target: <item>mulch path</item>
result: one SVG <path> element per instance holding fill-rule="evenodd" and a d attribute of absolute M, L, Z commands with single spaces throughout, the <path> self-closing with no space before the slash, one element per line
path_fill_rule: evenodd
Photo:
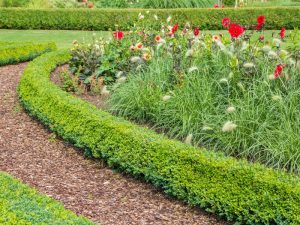
<path fill-rule="evenodd" d="M 158 224 L 186 225 L 190 224 L 213 225 L 228 224 L 196 208 L 191 208 L 180 202 L 165 196 L 162 192 L 157 190 L 150 185 L 126 176 L 116 173 L 105 166 L 105 164 L 98 160 L 85 159 L 79 151 L 58 138 L 52 133 L 48 132 L 42 125 L 28 116 L 19 105 L 16 93 L 16 87 L 26 64 L 0 67 L 0 170 L 7 172 L 33 187 L 37 188 L 41 192 L 62 202 L 65 207 L 104 225 L 144 225 Z"/>

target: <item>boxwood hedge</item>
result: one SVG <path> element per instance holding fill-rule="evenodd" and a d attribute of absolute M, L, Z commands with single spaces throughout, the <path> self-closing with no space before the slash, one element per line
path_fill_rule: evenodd
<path fill-rule="evenodd" d="M 42 54 L 56 49 L 56 47 L 55 43 L 48 43 L 36 44 L 27 42 L 23 43 L 11 42 L 0 42 L 0 66 L 28 61 L 33 59 Z"/>
<path fill-rule="evenodd" d="M 12 225 L 21 224 L 27 225 L 34 224 L 69 224 L 88 225 L 95 224 L 82 217 L 77 217 L 72 211 L 66 210 L 62 204 L 50 198 L 45 196 L 38 193 L 34 190 L 23 184 L 14 178 L 5 173 L 1 172 L 0 173 L 0 224 Z"/>
<path fill-rule="evenodd" d="M 145 180 L 164 190 L 168 194 L 184 201 L 191 205 L 198 206 L 238 224 L 300 224 L 300 178 L 281 171 L 276 171 L 257 164 L 251 164 L 245 161 L 227 157 L 220 153 L 211 152 L 189 146 L 177 141 L 169 139 L 150 130 L 136 125 L 98 109 L 94 106 L 63 91 L 49 81 L 49 74 L 57 65 L 66 62 L 71 58 L 67 51 L 59 51 L 45 54 L 31 62 L 25 71 L 18 88 L 18 93 L 21 101 L 30 114 L 36 117 L 58 134 L 78 147 L 85 149 L 87 153 L 96 158 L 104 158 L 110 166 Z"/>
<path fill-rule="evenodd" d="M 278 8 L 245 8 L 236 10 L 231 8 L 219 9 L 152 9 L 95 9 L 91 10 L 83 9 L 32 9 L 10 8 L 4 8 L 0 9 L 0 29 L 52 29 L 75 30 L 115 30 L 117 25 L 118 29 L 124 30 L 128 30 L 137 22 L 138 14 L 141 12 L 145 14 L 145 23 L 154 28 L 160 28 L 160 22 L 153 19 L 155 13 L 160 18 L 165 19 L 172 14 L 173 21 L 182 24 L 188 21 L 193 25 L 199 26 L 201 29 L 212 30 L 216 30 L 223 29 L 221 21 L 224 17 L 229 17 L 234 21 L 243 25 L 256 24 L 256 19 L 258 15 L 265 15 L 267 20 L 266 29 L 279 29 L 283 26 L 287 29 L 292 29 L 299 26 L 300 22 L 300 7 L 282 7 Z"/>

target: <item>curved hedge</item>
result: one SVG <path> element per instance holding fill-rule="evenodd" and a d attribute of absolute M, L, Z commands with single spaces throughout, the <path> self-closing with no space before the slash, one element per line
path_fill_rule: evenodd
<path fill-rule="evenodd" d="M 53 50 L 56 50 L 56 44 L 54 43 L 46 43 L 36 44 L 28 42 L 23 43 L 11 42 L 0 42 L 0 66 L 11 64 L 14 64 L 31 60 L 44 53 L 49 52 Z"/>
<path fill-rule="evenodd" d="M 63 91 L 49 80 L 49 74 L 59 64 L 66 62 L 71 58 L 67 51 L 60 51 L 43 55 L 31 62 L 25 71 L 18 88 L 18 93 L 22 103 L 32 116 L 36 117 L 51 129 L 67 140 L 79 147 L 85 149 L 87 153 L 96 158 L 104 158 L 110 166 L 143 179 L 161 188 L 168 194 L 191 204 L 204 208 L 208 211 L 216 214 L 229 220 L 247 224 L 300 224 L 300 178 L 267 168 L 257 164 L 251 164 L 245 161 L 240 161 L 215 153 L 189 146 L 177 141 L 171 140 L 148 129 L 140 127 L 124 120 L 113 116 L 108 113 L 98 109 L 94 106 Z"/>
<path fill-rule="evenodd" d="M 10 8 L 4 8 L 0 9 L 0 29 L 52 29 L 75 30 L 100 30 L 104 31 L 111 30 L 115 30 L 117 25 L 120 30 L 130 30 L 137 21 L 139 12 L 145 13 L 145 23 L 154 28 L 160 29 L 160 22 L 153 19 L 154 13 L 164 20 L 170 15 L 172 15 L 174 24 L 176 22 L 182 25 L 188 21 L 193 25 L 198 26 L 202 29 L 209 30 L 218 30 L 223 29 L 221 21 L 224 17 L 229 17 L 231 20 L 244 25 L 256 24 L 256 17 L 263 14 L 266 18 L 266 29 L 281 29 L 283 25 L 287 29 L 292 29 L 299 26 L 300 22 L 300 7 L 281 7 L 277 8 L 251 8 L 235 9 L 231 8 L 219 9 L 152 9 L 95 9 L 91 10 L 87 9 L 32 9 Z"/>
<path fill-rule="evenodd" d="M 67 224 L 90 225 L 95 224 L 88 220 L 82 217 L 77 217 L 72 211 L 66 210 L 62 204 L 46 196 L 42 195 L 38 193 L 33 189 L 23 184 L 14 178 L 5 173 L 1 172 L 0 173 L 0 224 L 6 224 L 17 225 L 24 224 L 28 225 L 33 224 Z"/>

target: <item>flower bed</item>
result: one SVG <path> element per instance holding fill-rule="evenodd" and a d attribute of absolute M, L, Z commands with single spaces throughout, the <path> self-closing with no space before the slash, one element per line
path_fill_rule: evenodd
<path fill-rule="evenodd" d="M 11 64 L 14 64 L 31 60 L 42 54 L 56 49 L 56 47 L 55 43 L 48 43 L 40 44 L 28 43 L 4 42 L 0 42 L 0 66 Z"/>
<path fill-rule="evenodd" d="M 36 192 L 36 191 L 21 183 L 17 180 L 6 174 L 7 173 L 0 172 L 0 223 L 3 224 L 80 224 L 82 225 L 95 224 L 82 217 L 77 217 L 72 211 L 66 210 L 62 204 Z"/>
<path fill-rule="evenodd" d="M 116 24 L 120 30 L 129 30 L 134 24 L 140 12 L 144 14 L 146 22 L 155 29 L 160 29 L 160 21 L 152 21 L 153 16 L 156 15 L 161 19 L 166 19 L 169 15 L 173 17 L 175 22 L 184 21 L 190 21 L 191 25 L 199 26 L 200 29 L 213 30 L 218 30 L 223 28 L 219 21 L 225 17 L 229 17 L 238 23 L 243 24 L 247 24 L 254 23 L 257 16 L 263 14 L 269 19 L 265 29 L 279 30 L 283 26 L 287 29 L 292 29 L 299 26 L 300 11 L 300 7 L 284 7 L 280 8 L 249 8 L 234 10 L 236 9 L 169 9 L 161 10 L 157 9 L 153 10 L 133 9 L 97 9 L 93 10 L 75 9 L 41 9 L 37 10 L 29 9 L 0 9 L 0 29 L 46 29 L 79 30 L 99 30 L 104 31 L 111 30 L 115 30 Z"/>
<path fill-rule="evenodd" d="M 36 117 L 51 129 L 76 146 L 85 149 L 87 154 L 96 158 L 104 158 L 110 166 L 150 182 L 164 190 L 168 194 L 191 204 L 204 208 L 208 211 L 214 213 L 231 221 L 235 221 L 247 224 L 300 224 L 300 182 L 299 178 L 285 173 L 266 168 L 258 164 L 251 164 L 245 161 L 231 158 L 219 153 L 209 152 L 203 149 L 198 149 L 174 140 L 170 140 L 147 129 L 140 127 L 102 111 L 87 103 L 68 94 L 49 81 L 50 72 L 55 69 L 57 65 L 67 62 L 71 57 L 68 52 L 61 51 L 46 54 L 31 62 L 25 72 L 19 85 L 18 92 L 22 103 L 32 116 Z"/>

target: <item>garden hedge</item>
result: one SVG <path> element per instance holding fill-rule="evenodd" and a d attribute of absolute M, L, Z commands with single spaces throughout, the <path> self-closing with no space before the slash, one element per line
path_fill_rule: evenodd
<path fill-rule="evenodd" d="M 56 49 L 56 47 L 55 43 L 48 43 L 36 44 L 27 42 L 23 43 L 9 42 L 0 42 L 0 66 L 11 64 L 14 64 L 31 60 L 42 54 Z"/>
<path fill-rule="evenodd" d="M 62 204 L 46 196 L 42 195 L 38 193 L 34 190 L 23 184 L 14 178 L 5 173 L 1 172 L 0 173 L 0 224 L 10 225 L 14 225 L 47 224 L 69 224 L 88 225 L 95 224 L 82 217 L 77 217 L 72 211 L 66 210 Z"/>
<path fill-rule="evenodd" d="M 198 25 L 200 29 L 211 30 L 216 30 L 223 29 L 221 21 L 224 17 L 229 17 L 231 20 L 244 25 L 255 24 L 257 16 L 261 15 L 265 15 L 266 19 L 266 29 L 281 29 L 283 25 L 287 29 L 292 29 L 299 26 L 300 22 L 300 7 L 282 7 L 278 8 L 252 8 L 234 9 L 230 8 L 220 9 L 156 9 L 149 10 L 144 9 L 52 9 L 32 9 L 10 8 L 4 8 L 0 9 L 0 29 L 41 29 L 86 30 L 100 30 L 104 31 L 111 30 L 115 30 L 117 25 L 119 30 L 128 30 L 136 23 L 140 12 L 145 13 L 145 23 L 159 30 L 160 26 L 160 22 L 153 19 L 155 13 L 160 18 L 166 19 L 169 15 L 173 15 L 173 23 L 177 22 L 182 25 L 188 21 L 193 25 Z"/>
<path fill-rule="evenodd" d="M 171 140 L 148 129 L 136 125 L 98 109 L 94 106 L 63 91 L 49 80 L 49 74 L 60 64 L 67 62 L 71 57 L 67 51 L 60 51 L 45 54 L 31 62 L 26 69 L 18 87 L 18 92 L 21 102 L 30 114 L 38 119 L 66 140 L 85 150 L 88 155 L 106 160 L 111 167 L 145 180 L 164 190 L 168 194 L 184 201 L 191 205 L 198 206 L 238 224 L 300 224 L 300 178 L 281 171 L 276 171 L 258 164 L 251 164 L 245 161 L 227 157 L 220 153 L 212 152 L 187 145 L 175 140 Z"/>

